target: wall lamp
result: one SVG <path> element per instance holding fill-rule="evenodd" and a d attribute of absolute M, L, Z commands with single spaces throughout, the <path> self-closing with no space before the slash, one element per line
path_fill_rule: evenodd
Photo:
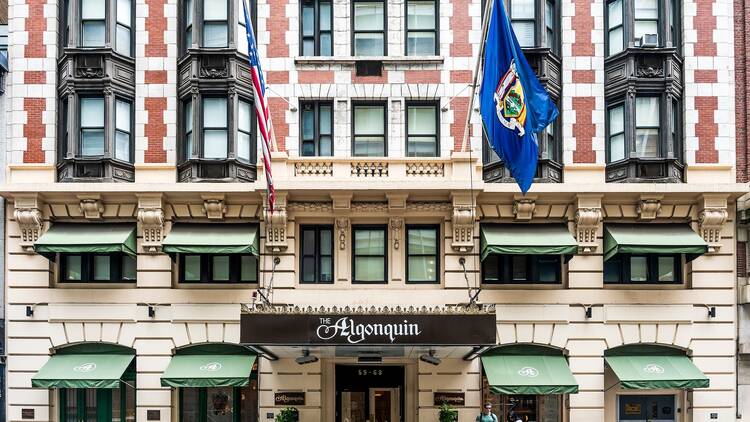
<path fill-rule="evenodd" d="M 32 305 L 28 305 L 27 304 L 25 313 L 27 317 L 32 317 L 34 314 L 33 306 Z"/>
<path fill-rule="evenodd" d="M 708 308 L 708 317 L 711 318 L 715 318 L 716 316 L 716 307 L 714 306 L 712 306 Z"/>
<path fill-rule="evenodd" d="M 441 359 L 436 356 L 435 355 L 435 350 L 431 349 L 428 354 L 423 354 L 418 358 L 422 361 L 436 366 L 440 364 L 442 362 Z"/>
<path fill-rule="evenodd" d="M 151 305 L 148 305 L 148 314 L 149 318 L 155 318 L 155 307 Z"/>

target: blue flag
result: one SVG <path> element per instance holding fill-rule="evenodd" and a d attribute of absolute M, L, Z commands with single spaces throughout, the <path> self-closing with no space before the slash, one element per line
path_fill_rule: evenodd
<path fill-rule="evenodd" d="M 538 153 L 536 133 L 543 131 L 558 116 L 558 111 L 547 92 L 542 86 L 525 58 L 506 14 L 502 0 L 494 0 L 485 49 L 483 75 L 479 97 L 484 129 L 491 146 L 503 161 L 524 194 L 529 190 L 536 172 Z"/>

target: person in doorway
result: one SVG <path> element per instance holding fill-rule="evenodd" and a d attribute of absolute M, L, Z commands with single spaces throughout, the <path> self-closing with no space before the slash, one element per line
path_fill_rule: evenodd
<path fill-rule="evenodd" d="M 476 417 L 476 422 L 498 422 L 498 418 L 492 411 L 492 404 L 488 402 L 484 406 L 484 408 L 481 414 Z"/>

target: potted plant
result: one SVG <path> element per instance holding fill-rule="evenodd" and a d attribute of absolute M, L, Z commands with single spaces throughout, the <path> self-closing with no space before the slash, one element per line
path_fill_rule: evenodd
<path fill-rule="evenodd" d="M 439 415 L 439 422 L 458 422 L 458 411 L 453 408 L 449 403 L 443 402 L 440 408 Z"/>
<path fill-rule="evenodd" d="M 291 407 L 283 408 L 276 417 L 274 422 L 299 422 L 299 412 L 297 408 Z"/>

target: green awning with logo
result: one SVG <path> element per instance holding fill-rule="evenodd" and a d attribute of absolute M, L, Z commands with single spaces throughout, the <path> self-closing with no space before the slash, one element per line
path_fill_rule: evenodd
<path fill-rule="evenodd" d="M 162 243 L 164 252 L 170 254 L 248 254 L 259 255 L 259 229 L 257 224 L 220 224 L 177 224 L 173 226 L 171 231 Z"/>
<path fill-rule="evenodd" d="M 483 260 L 491 254 L 558 255 L 565 255 L 569 257 L 577 253 L 578 245 L 566 226 L 561 224 L 483 224 L 481 228 L 481 259 Z"/>
<path fill-rule="evenodd" d="M 691 261 L 699 256 L 708 252 L 708 246 L 701 236 L 691 229 L 689 225 L 683 224 L 607 224 L 604 231 L 604 261 L 619 253 L 632 254 L 685 254 L 687 261 Z"/>
<path fill-rule="evenodd" d="M 132 256 L 136 256 L 136 224 L 100 224 L 96 223 L 78 224 L 59 223 L 51 226 L 34 244 L 34 251 L 50 259 L 54 259 L 56 253 L 68 253 L 72 254 L 85 253 L 124 253 Z"/>
<path fill-rule="evenodd" d="M 564 356 L 556 351 L 540 352 L 541 348 L 531 347 L 527 350 L 520 348 L 511 349 L 507 354 L 486 355 L 481 357 L 485 373 L 492 392 L 496 394 L 525 394 L 536 395 L 578 393 L 578 384 L 573 376 Z"/>
<path fill-rule="evenodd" d="M 251 373 L 256 357 L 255 355 L 232 355 L 210 354 L 186 354 L 182 355 L 175 355 L 171 360 L 161 380 L 162 387 L 224 387 L 228 386 L 241 387 L 249 384 Z"/>
<path fill-rule="evenodd" d="M 605 361 L 619 379 L 621 387 L 625 389 L 682 389 L 709 388 L 709 380 L 686 355 L 648 355 L 634 354 L 629 355 L 605 356 Z"/>
<path fill-rule="evenodd" d="M 135 357 L 131 354 L 60 354 L 52 356 L 32 379 L 32 387 L 39 388 L 118 388 L 124 373 Z"/>

